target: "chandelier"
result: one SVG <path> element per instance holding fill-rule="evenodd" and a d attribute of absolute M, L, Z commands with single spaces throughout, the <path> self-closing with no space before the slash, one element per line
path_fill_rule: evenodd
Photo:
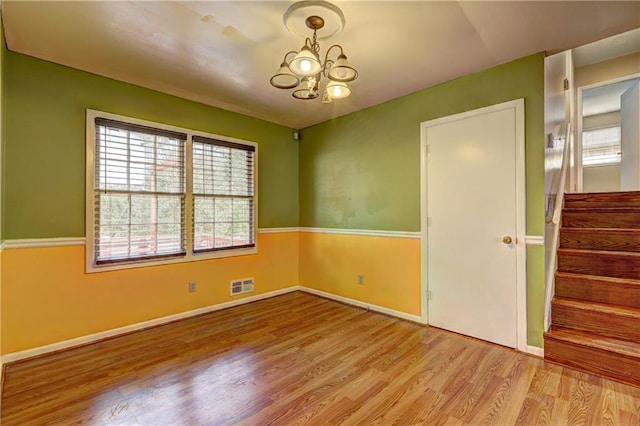
<path fill-rule="evenodd" d="M 271 85 L 280 89 L 296 89 L 291 93 L 294 98 L 302 100 L 309 100 L 318 98 L 322 92 L 322 103 L 330 103 L 334 99 L 342 99 L 350 95 L 351 91 L 347 84 L 358 77 L 358 73 L 349 62 L 341 45 L 335 44 L 328 48 L 324 57 L 324 61 L 321 61 L 320 46 L 318 39 L 318 31 L 326 29 L 324 38 L 328 38 L 340 32 L 344 26 L 344 17 L 341 10 L 336 6 L 324 0 L 307 0 L 294 3 L 284 14 L 283 21 L 290 31 L 303 36 L 302 31 L 312 30 L 312 38 L 306 37 L 305 42 L 299 51 L 290 51 L 285 54 L 283 61 L 275 75 L 270 80 Z M 295 20 L 305 16 L 304 27 L 300 26 L 296 27 Z M 340 51 L 334 59 L 330 59 L 330 53 Z M 321 12 L 330 21 L 328 26 L 326 19 L 320 16 Z"/>

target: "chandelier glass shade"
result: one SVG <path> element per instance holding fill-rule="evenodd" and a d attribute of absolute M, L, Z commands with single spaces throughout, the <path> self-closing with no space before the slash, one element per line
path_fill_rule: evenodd
<path fill-rule="evenodd" d="M 290 70 L 296 75 L 305 77 L 306 76 L 313 76 L 318 74 L 321 70 L 322 66 L 319 60 L 311 51 L 308 46 L 305 45 L 294 57 L 289 64 Z"/>
<path fill-rule="evenodd" d="M 301 80 L 298 76 L 294 75 L 290 70 L 289 65 L 284 61 L 276 73 L 271 79 L 271 84 L 275 87 L 283 89 L 289 89 L 294 88 L 298 86 Z"/>
<path fill-rule="evenodd" d="M 326 89 L 329 95 L 333 99 L 341 99 L 346 97 L 350 95 L 350 90 L 346 83 L 342 82 L 332 81 L 328 84 Z"/>
<path fill-rule="evenodd" d="M 280 89 L 296 89 L 291 93 L 294 98 L 302 100 L 309 100 L 318 98 L 322 92 L 322 103 L 329 103 L 334 99 L 341 99 L 350 95 L 351 91 L 347 84 L 355 80 L 358 76 L 357 70 L 351 65 L 341 46 L 336 43 L 328 48 L 322 62 L 320 54 L 320 46 L 318 42 L 317 31 L 323 28 L 325 23 L 323 17 L 312 15 L 305 20 L 306 27 L 313 31 L 311 38 L 306 38 L 305 43 L 299 51 L 290 51 L 286 53 L 280 67 L 270 80 L 271 85 Z M 330 54 L 335 51 L 339 54 L 332 60 Z M 328 4 L 334 9 L 339 10 L 336 6 Z M 327 2 L 317 2 L 317 4 Z"/>

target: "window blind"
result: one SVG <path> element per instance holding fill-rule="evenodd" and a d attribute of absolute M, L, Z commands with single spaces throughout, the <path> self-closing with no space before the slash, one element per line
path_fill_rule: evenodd
<path fill-rule="evenodd" d="M 621 159 L 621 130 L 620 126 L 613 126 L 593 129 L 583 131 L 583 166 L 590 166 L 612 164 L 620 163 Z"/>
<path fill-rule="evenodd" d="M 252 146 L 198 136 L 193 136 L 193 252 L 199 252 L 251 247 L 255 247 L 254 188 L 254 160 L 255 148 Z"/>
<path fill-rule="evenodd" d="M 185 154 L 187 135 L 183 133 L 115 121 L 97 117 L 95 123 L 96 135 L 95 139 L 94 234 L 95 265 L 172 256 L 182 256 L 186 254 L 185 209 L 186 187 Z"/>

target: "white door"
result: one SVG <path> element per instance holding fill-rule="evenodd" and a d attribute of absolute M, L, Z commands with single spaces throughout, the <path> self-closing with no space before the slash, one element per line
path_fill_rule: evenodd
<path fill-rule="evenodd" d="M 523 131 L 524 103 L 520 100 L 423 123 L 423 140 L 426 145 L 427 259 L 426 265 L 427 283 L 429 291 L 428 320 L 431 325 L 510 347 L 519 347 L 527 328 L 518 327 L 518 312 L 525 307 L 523 290 L 524 230 L 524 159 L 523 155 L 524 135 Z"/>

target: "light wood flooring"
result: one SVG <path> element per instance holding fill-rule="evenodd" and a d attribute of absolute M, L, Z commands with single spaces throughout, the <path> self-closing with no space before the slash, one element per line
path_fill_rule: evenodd
<path fill-rule="evenodd" d="M 229 424 L 250 425 L 346 424 L 353 425 L 475 424 L 522 425 L 549 424 L 640 425 L 640 389 L 551 364 L 539 358 L 438 329 L 415 324 L 299 292 L 293 293 L 180 321 L 69 350 L 7 365 L 2 402 L 2 425 L 70 424 L 215 425 Z"/>

